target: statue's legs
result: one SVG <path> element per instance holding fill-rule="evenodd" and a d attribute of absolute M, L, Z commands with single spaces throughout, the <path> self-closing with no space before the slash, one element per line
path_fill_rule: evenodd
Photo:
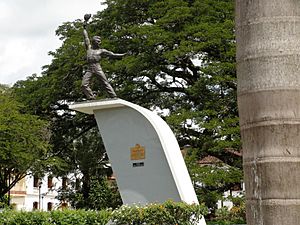
<path fill-rule="evenodd" d="M 108 81 L 103 71 L 99 68 L 97 68 L 97 71 L 96 69 L 95 73 L 97 76 L 97 77 L 101 82 L 101 84 L 108 94 L 110 98 L 116 98 L 117 96 L 114 90 Z"/>
<path fill-rule="evenodd" d="M 82 81 L 82 89 L 84 93 L 88 99 L 95 99 L 95 96 L 92 91 L 90 87 L 90 81 L 92 76 L 92 72 L 88 71 L 84 74 Z"/>
<path fill-rule="evenodd" d="M 102 70 L 100 66 L 101 65 L 96 64 L 94 65 L 90 65 L 90 67 L 84 75 L 82 81 L 82 89 L 84 93 L 87 97 L 89 99 L 95 99 L 95 96 L 92 91 L 90 87 L 91 79 L 93 74 L 95 74 L 100 81 L 101 85 L 106 91 L 110 98 L 116 98 L 117 96 L 114 90 L 107 80 L 106 76 Z"/>

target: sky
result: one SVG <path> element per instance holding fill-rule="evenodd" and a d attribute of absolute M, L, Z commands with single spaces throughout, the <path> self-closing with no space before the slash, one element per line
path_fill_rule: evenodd
<path fill-rule="evenodd" d="M 83 18 L 84 13 L 89 13 L 94 14 L 98 11 L 102 10 L 106 7 L 100 3 L 104 0 L 0 0 L 0 84 L 4 84 L 13 85 L 16 81 L 25 79 L 34 73 L 41 74 L 41 67 L 51 63 L 51 57 L 47 55 L 49 51 L 53 51 L 63 44 L 55 34 L 55 30 L 64 22 L 69 22 Z"/>

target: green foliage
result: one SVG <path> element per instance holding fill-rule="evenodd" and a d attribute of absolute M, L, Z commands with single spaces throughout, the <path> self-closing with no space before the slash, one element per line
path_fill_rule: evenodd
<path fill-rule="evenodd" d="M 233 202 L 233 206 L 229 211 L 227 207 L 223 207 L 217 210 L 216 211 L 216 216 L 213 221 L 218 221 L 218 223 L 226 225 L 227 224 L 246 224 L 246 217 L 245 198 L 243 197 L 229 197 L 229 199 Z M 222 221 L 222 223 L 219 222 Z"/>
<path fill-rule="evenodd" d="M 243 205 L 237 206 L 232 207 L 229 211 L 227 207 L 223 207 L 221 208 L 216 210 L 216 218 L 215 218 L 212 220 L 213 224 L 225 225 L 236 224 L 246 224 L 245 207 L 244 203 Z"/>
<path fill-rule="evenodd" d="M 50 225 L 54 224 L 59 225 L 105 225 L 109 220 L 111 212 L 109 211 L 95 211 L 73 210 L 64 210 L 62 211 L 40 212 L 39 211 L 29 212 L 5 211 L 0 212 L 0 223 L 4 225 Z"/>
<path fill-rule="evenodd" d="M 110 208 L 114 209 L 118 207 L 122 204 L 122 201 L 116 185 L 114 181 L 109 181 L 103 177 L 97 179 L 93 178 L 90 184 L 90 188 L 88 192 L 88 196 L 85 198 L 83 195 L 83 189 L 74 191 L 74 188 L 65 190 L 61 190 L 59 193 L 58 199 L 69 202 L 71 206 L 77 209 L 81 208 L 98 210 Z"/>
<path fill-rule="evenodd" d="M 0 199 L 21 179 L 26 175 L 29 171 L 35 173 L 42 171 L 49 158 L 49 144 L 48 142 L 50 134 L 47 128 L 47 122 L 42 120 L 37 116 L 25 113 L 21 104 L 14 98 L 9 89 L 0 92 Z"/>
<path fill-rule="evenodd" d="M 91 192 L 90 190 L 89 197 L 89 207 L 87 208 L 94 209 L 99 209 L 112 208 L 114 209 L 121 206 L 122 202 L 120 194 L 117 188 L 117 185 L 115 181 L 109 181 L 106 179 L 100 179 L 102 180 L 97 180 L 92 183 Z"/>
<path fill-rule="evenodd" d="M 9 202 L 9 200 L 8 195 L 2 195 L 4 196 L 0 196 L 0 210 L 3 209 L 8 208 Z"/>
<path fill-rule="evenodd" d="M 243 177 L 243 173 L 240 169 L 221 162 L 209 165 L 199 165 L 197 155 L 197 149 L 189 149 L 188 153 L 185 159 L 189 172 L 193 182 L 196 193 L 200 202 L 204 202 L 209 209 L 213 211 L 216 209 L 216 205 L 217 201 L 223 198 L 223 193 L 228 190 L 233 186 L 237 184 L 240 184 Z"/>
<path fill-rule="evenodd" d="M 141 207 L 137 205 L 129 207 L 125 205 L 121 207 L 117 210 L 113 211 L 111 220 L 117 225 L 126 224 L 146 224 L 150 225 L 161 224 L 172 224 L 189 225 L 196 224 L 200 220 L 202 216 L 207 214 L 207 208 L 202 205 L 198 205 L 194 204 L 193 205 L 189 205 L 185 203 L 177 203 L 170 201 L 168 201 L 163 204 L 150 204 L 144 207 Z"/>
<path fill-rule="evenodd" d="M 69 166 L 68 170 L 80 175 L 77 178 L 77 184 L 74 184 L 72 188 L 59 190 L 59 199 L 63 201 L 69 201 L 74 208 L 93 209 L 116 208 L 122 203 L 116 185 L 108 182 L 106 177 L 112 175 L 112 171 L 108 163 L 108 159 L 103 144 L 102 144 L 98 129 L 92 128 L 73 141 L 73 149 L 68 154 L 68 158 L 67 158 Z"/>
<path fill-rule="evenodd" d="M 153 204 L 142 207 L 136 206 L 123 206 L 118 209 L 113 211 L 109 210 L 94 211 L 74 210 L 69 210 L 45 212 L 41 212 L 37 211 L 31 212 L 4 211 L 0 212 L 0 224 L 7 225 L 48 225 L 52 224 L 61 225 L 101 225 L 107 224 L 109 220 L 113 221 L 116 225 L 127 224 L 142 224 L 144 223 L 149 225 L 162 224 L 173 224 L 188 225 L 197 224 L 202 215 L 207 214 L 207 209 L 202 205 L 190 205 L 183 203 L 177 203 L 169 201 L 163 204 Z"/>
<path fill-rule="evenodd" d="M 210 221 L 206 223 L 209 225 L 230 225 L 230 224 L 234 225 L 241 224 L 246 224 L 246 217 L 245 198 L 243 197 L 229 197 L 229 199 L 233 202 L 233 206 L 230 210 L 226 207 L 223 207 L 216 210 L 215 215 L 215 217 Z"/>
<path fill-rule="evenodd" d="M 78 210 L 74 211 L 70 210 L 71 211 L 55 211 L 51 212 L 51 214 L 52 224 L 65 225 L 82 224 L 86 225 L 90 225 L 94 224 L 103 225 L 107 223 L 109 218 L 110 212 L 108 211 L 90 211 Z"/>

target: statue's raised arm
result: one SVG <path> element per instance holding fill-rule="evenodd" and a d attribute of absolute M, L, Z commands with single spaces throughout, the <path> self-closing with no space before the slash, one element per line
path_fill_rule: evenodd
<path fill-rule="evenodd" d="M 86 49 L 90 49 L 91 47 L 90 38 L 89 40 L 87 29 L 87 23 L 91 16 L 91 14 L 85 14 L 84 17 L 83 29 L 84 41 Z"/>

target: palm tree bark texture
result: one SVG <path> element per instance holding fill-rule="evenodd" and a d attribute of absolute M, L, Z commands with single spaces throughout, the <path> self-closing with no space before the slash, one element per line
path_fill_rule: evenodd
<path fill-rule="evenodd" d="M 243 161 L 245 176 L 247 225 L 300 225 L 300 86 L 300 0 L 236 0 L 236 30 L 237 52 L 238 101 L 243 149 Z"/>

